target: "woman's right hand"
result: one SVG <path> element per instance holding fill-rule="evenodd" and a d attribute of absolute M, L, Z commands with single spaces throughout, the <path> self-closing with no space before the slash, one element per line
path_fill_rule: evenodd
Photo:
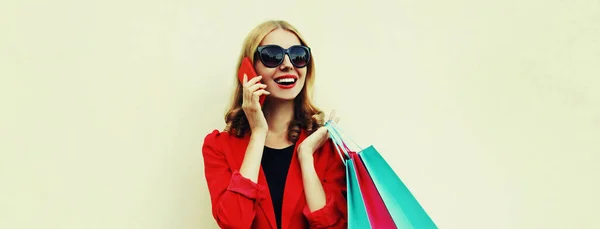
<path fill-rule="evenodd" d="M 260 95 L 269 95 L 270 93 L 265 90 L 266 86 L 265 84 L 259 83 L 263 76 L 258 76 L 248 80 L 246 75 L 244 73 L 243 82 L 243 95 L 242 108 L 244 111 L 250 126 L 252 133 L 262 132 L 266 133 L 268 130 L 268 126 L 260 105 L 259 101 Z"/>

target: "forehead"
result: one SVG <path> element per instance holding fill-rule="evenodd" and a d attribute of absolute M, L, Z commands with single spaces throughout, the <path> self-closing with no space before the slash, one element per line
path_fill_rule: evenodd
<path fill-rule="evenodd" d="M 266 45 L 273 44 L 278 45 L 284 48 L 288 48 L 293 45 L 300 45 L 301 43 L 298 37 L 292 32 L 282 29 L 277 29 L 270 32 L 270 33 L 266 35 L 260 44 L 261 45 Z"/>

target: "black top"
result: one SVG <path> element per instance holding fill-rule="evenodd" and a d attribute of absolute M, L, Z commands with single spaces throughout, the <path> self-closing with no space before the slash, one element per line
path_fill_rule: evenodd
<path fill-rule="evenodd" d="M 264 174 L 268 184 L 272 201 L 276 218 L 277 228 L 281 228 L 281 213 L 283 198 L 285 184 L 294 149 L 294 145 L 292 145 L 282 149 L 274 149 L 265 146 L 261 163 Z"/>

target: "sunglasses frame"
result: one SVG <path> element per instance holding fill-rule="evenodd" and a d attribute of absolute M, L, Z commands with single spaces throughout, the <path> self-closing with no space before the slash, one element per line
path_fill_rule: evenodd
<path fill-rule="evenodd" d="M 311 51 L 310 47 L 303 45 L 293 45 L 286 49 L 278 45 L 271 44 L 269 45 L 265 45 L 257 47 L 255 54 L 257 55 L 260 60 L 265 66 L 270 68 L 274 68 L 282 64 L 285 58 L 285 55 L 289 55 L 287 56 L 290 57 L 290 61 L 294 67 L 298 68 L 302 68 L 308 66 L 308 65 L 311 60 Z M 284 56 L 276 65 L 272 66 L 265 64 L 265 62 L 262 57 L 261 52 L 266 48 L 271 48 L 269 47 L 274 47 L 278 48 L 283 51 Z M 292 59 L 290 55 L 290 51 L 294 48 L 298 48 L 298 47 L 302 48 L 306 51 L 308 56 L 307 59 L 306 64 L 302 66 L 301 65 L 297 65 Z"/>

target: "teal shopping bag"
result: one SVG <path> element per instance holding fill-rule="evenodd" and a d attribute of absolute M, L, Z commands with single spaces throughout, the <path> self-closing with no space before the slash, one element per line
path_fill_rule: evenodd
<path fill-rule="evenodd" d="M 364 164 L 380 194 L 386 206 L 398 228 L 433 229 L 437 229 L 437 227 L 429 216 L 415 198 L 407 187 L 379 153 L 373 146 L 369 146 L 361 151 L 358 155 Z"/>
<path fill-rule="evenodd" d="M 366 209 L 360 188 L 356 174 L 355 167 L 351 160 L 347 160 L 345 164 L 346 164 L 347 195 L 348 215 L 348 229 L 371 229 Z"/>
<path fill-rule="evenodd" d="M 370 177 L 383 201 L 397 228 L 402 229 L 437 229 L 436 225 L 415 198 L 410 191 L 377 150 L 372 146 L 362 149 L 356 144 L 350 140 L 359 149 L 357 154 L 360 162 L 350 160 L 349 153 L 351 151 L 342 137 L 340 128 L 334 122 L 327 122 L 325 125 L 328 129 L 331 138 L 346 167 L 348 186 L 348 206 L 349 228 L 371 228 L 368 219 L 366 206 L 364 202 L 363 192 L 361 192 L 356 173 L 355 163 L 362 163 L 368 172 Z"/>

